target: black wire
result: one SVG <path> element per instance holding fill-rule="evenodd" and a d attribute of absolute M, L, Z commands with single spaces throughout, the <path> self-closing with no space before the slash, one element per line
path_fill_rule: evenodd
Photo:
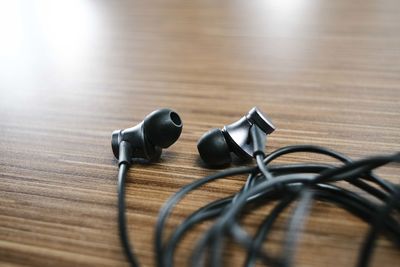
<path fill-rule="evenodd" d="M 186 186 L 180 190 L 165 203 L 160 212 L 155 231 L 155 251 L 158 266 L 173 266 L 173 257 L 175 249 L 185 234 L 197 224 L 205 220 L 216 219 L 215 223 L 207 231 L 203 233 L 193 250 L 191 261 L 192 266 L 204 266 L 205 253 L 207 253 L 210 266 L 222 266 L 222 252 L 224 248 L 224 240 L 229 236 L 246 249 L 247 255 L 244 266 L 252 266 L 257 259 L 272 266 L 285 266 L 285 260 L 271 257 L 261 246 L 277 217 L 294 199 L 300 193 L 304 194 L 303 189 L 311 186 L 313 199 L 335 203 L 368 223 L 375 221 L 378 210 L 378 205 L 370 200 L 344 188 L 329 184 L 343 180 L 363 190 L 368 194 L 375 197 L 377 201 L 387 202 L 396 191 L 396 186 L 372 173 L 374 169 L 391 162 L 399 162 L 400 158 L 399 153 L 394 155 L 374 157 L 362 160 L 354 161 L 347 157 L 330 149 L 314 146 L 290 146 L 275 151 L 265 157 L 261 154 L 256 155 L 257 167 L 234 168 L 206 177 Z M 174 206 L 188 193 L 209 182 L 228 176 L 250 173 L 242 189 L 232 196 L 215 201 L 200 208 L 187 217 L 171 234 L 164 242 L 163 231 L 166 220 Z M 261 224 L 256 234 L 253 238 L 242 229 L 238 222 L 244 212 L 250 209 L 244 207 L 250 204 L 258 206 L 280 198 L 287 196 L 275 207 Z M 332 157 L 342 162 L 343 166 L 315 163 L 276 165 L 267 165 L 281 156 L 299 152 L 304 152 L 322 154 Z M 387 215 L 380 228 L 389 233 L 396 242 L 400 242 L 400 227 L 398 222 Z M 304 216 L 304 212 L 312 200 L 311 199 L 296 208 L 290 224 L 295 226 Z M 294 250 L 297 238 L 286 240 L 286 250 L 285 257 L 293 257 L 289 252 Z M 298 235 L 298 230 L 290 226 L 289 237 Z M 366 181 L 375 183 L 378 187 L 370 185 Z M 394 205 L 398 211 L 400 205 Z"/>
<path fill-rule="evenodd" d="M 122 245 L 126 256 L 129 262 L 132 267 L 138 267 L 139 263 L 132 250 L 130 243 L 126 225 L 125 206 L 125 180 L 128 168 L 128 164 L 123 163 L 119 165 L 118 182 L 118 220 L 119 234 Z"/>
<path fill-rule="evenodd" d="M 301 227 L 311 208 L 312 202 L 317 200 L 332 203 L 346 210 L 371 225 L 359 254 L 358 267 L 367 267 L 371 255 L 379 233 L 385 234 L 389 239 L 400 245 L 400 223 L 392 213 L 400 210 L 400 202 L 398 186 L 374 174 L 373 170 L 392 162 L 400 162 L 400 153 L 389 155 L 372 157 L 355 161 L 344 155 L 332 150 L 318 146 L 303 145 L 283 147 L 265 156 L 260 150 L 255 154 L 256 166 L 243 167 L 228 169 L 195 181 L 183 187 L 166 201 L 160 212 L 155 228 L 154 249 L 157 267 L 172 267 L 176 248 L 190 230 L 195 226 L 207 220 L 215 220 L 211 227 L 201 234 L 200 238 L 192 250 L 191 266 L 223 266 L 223 254 L 228 238 L 243 247 L 247 254 L 243 266 L 254 266 L 257 260 L 269 266 L 276 267 L 292 266 L 293 257 Z M 201 207 L 185 218 L 168 236 L 164 235 L 166 222 L 176 204 L 192 191 L 208 183 L 225 177 L 248 174 L 246 181 L 238 192 L 230 196 L 216 200 Z M 118 176 L 118 218 L 119 234 L 124 251 L 131 266 L 138 267 L 139 263 L 134 254 L 130 244 L 126 225 L 125 204 L 125 180 L 128 168 L 127 164 L 121 163 Z M 267 239 L 277 219 L 296 199 L 300 199 L 288 221 L 287 233 L 281 257 L 273 257 L 263 245 Z M 275 165 L 270 163 L 282 156 L 299 152 L 314 153 L 328 156 L 339 161 L 339 165 L 316 163 L 300 163 Z M 247 233 L 241 225 L 241 219 L 259 206 L 276 203 L 275 207 L 267 214 L 254 235 Z M 364 191 L 364 195 L 338 185 L 337 181 L 344 181 Z"/>
<path fill-rule="evenodd" d="M 336 159 L 344 163 L 348 163 L 352 162 L 352 159 L 343 154 L 333 150 L 323 147 L 311 145 L 295 145 L 291 146 L 287 146 L 276 150 L 268 155 L 264 160 L 264 162 L 266 165 L 278 158 L 287 154 L 297 153 L 302 152 L 313 153 L 325 155 Z M 388 182 L 384 181 L 374 174 L 370 173 L 365 174 L 367 178 L 373 181 L 387 191 L 393 193 L 395 192 L 394 188 Z M 361 181 L 360 181 L 365 187 L 369 186 Z M 352 181 L 353 184 L 356 181 Z"/>
<path fill-rule="evenodd" d="M 281 258 L 283 261 L 283 266 L 287 267 L 292 266 L 293 262 L 294 254 L 296 245 L 298 241 L 300 232 L 301 232 L 304 226 L 305 220 L 311 208 L 313 192 L 307 187 L 301 190 L 299 202 L 297 206 L 294 210 L 293 214 L 288 224 L 286 238 L 283 250 L 283 254 Z"/>
<path fill-rule="evenodd" d="M 244 266 L 249 267 L 254 266 L 256 259 L 256 252 L 259 251 L 264 241 L 267 237 L 273 224 L 278 217 L 282 212 L 282 211 L 288 207 L 291 202 L 295 199 L 293 195 L 288 195 L 279 202 L 271 211 L 260 225 L 255 235 L 254 240 L 253 248 L 247 250 L 247 256 L 244 263 Z"/>
<path fill-rule="evenodd" d="M 373 222 L 368 233 L 365 238 L 363 245 L 360 252 L 357 267 L 367 267 L 372 254 L 374 248 L 374 244 L 383 225 L 385 220 L 393 208 L 395 204 L 395 196 L 390 199 L 384 207 L 380 208 L 379 214 L 375 217 Z"/>
<path fill-rule="evenodd" d="M 220 172 L 206 177 L 196 181 L 183 187 L 171 197 L 167 200 L 162 208 L 159 213 L 155 228 L 155 254 L 157 266 L 163 266 L 163 252 L 162 238 L 166 220 L 170 214 L 172 209 L 186 194 L 199 187 L 209 182 L 229 176 L 237 175 L 241 174 L 250 173 L 256 170 L 256 167 L 239 167 L 226 170 Z"/>
<path fill-rule="evenodd" d="M 314 195 L 316 199 L 333 203 L 341 206 L 353 214 L 368 222 L 371 220 L 378 210 L 374 204 L 352 192 L 330 185 L 322 185 L 318 185 L 315 189 Z M 271 229 L 274 222 L 281 212 L 296 198 L 297 194 L 290 195 L 288 191 L 284 195 L 286 196 L 269 214 L 260 226 L 255 236 L 254 241 L 255 244 L 252 251 L 248 250 L 248 254 L 244 266 L 253 266 L 256 259 L 255 254 L 259 249 Z M 399 228 L 394 225 L 397 223 L 390 220 L 384 222 L 391 231 L 393 230 L 393 235 L 400 237 Z M 296 194 L 298 189 L 295 190 Z"/>
<path fill-rule="evenodd" d="M 165 252 L 165 257 L 164 266 L 173 266 L 173 254 L 176 247 L 179 242 L 188 231 L 197 224 L 203 221 L 208 220 L 214 218 L 219 215 L 226 204 L 231 201 L 232 197 L 225 198 L 215 201 L 193 213 L 181 224 L 178 227 L 174 232 L 167 244 L 164 246 Z"/>
<path fill-rule="evenodd" d="M 264 176 L 267 180 L 271 180 L 273 178 L 271 174 L 266 167 L 263 162 L 264 158 L 265 157 L 261 154 L 258 154 L 255 156 L 257 165 L 260 171 Z"/>
<path fill-rule="evenodd" d="M 372 160 L 368 160 L 364 160 L 349 163 L 342 167 L 337 168 L 332 172 L 328 173 L 329 170 L 325 173 L 319 175 L 314 178 L 296 174 L 292 175 L 286 175 L 277 177 L 270 181 L 266 181 L 254 187 L 248 191 L 239 196 L 238 200 L 234 206 L 228 211 L 224 219 L 224 223 L 229 223 L 234 217 L 236 213 L 242 209 L 245 203 L 246 198 L 253 194 L 257 194 L 265 190 L 269 187 L 279 184 L 294 183 L 308 183 L 312 181 L 315 182 L 323 181 L 324 179 L 333 178 L 327 174 L 335 174 L 340 175 L 342 170 L 347 172 L 350 166 L 358 167 L 362 163 L 367 163 Z M 396 161 L 396 157 L 377 157 L 373 159 L 382 160 L 378 163 L 380 164 L 384 161 L 387 162 L 391 158 Z"/>

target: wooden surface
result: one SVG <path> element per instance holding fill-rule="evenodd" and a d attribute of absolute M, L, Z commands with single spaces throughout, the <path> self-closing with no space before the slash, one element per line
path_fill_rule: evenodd
<path fill-rule="evenodd" d="M 127 266 L 117 235 L 116 182 L 117 168 L 110 146 L 111 131 L 136 124 L 149 112 L 160 107 L 171 107 L 180 114 L 184 122 L 184 129 L 180 140 L 164 153 L 161 162 L 148 166 L 137 165 L 129 171 L 127 190 L 129 229 L 136 253 L 144 266 L 153 266 L 153 226 L 162 203 L 180 187 L 216 170 L 205 169 L 198 158 L 196 144 L 202 133 L 213 127 L 220 127 L 239 118 L 253 106 L 257 106 L 270 116 L 279 129 L 269 138 L 268 151 L 291 144 L 317 144 L 336 149 L 357 158 L 371 154 L 400 151 L 400 1 L 321 1 L 317 0 L 253 1 L 51 1 L 0 1 L 0 266 Z M 317 204 L 302 236 L 296 262 L 301 266 L 353 266 L 367 225 L 348 214 L 329 205 Z M 238 177 L 213 184 L 193 194 L 179 206 L 168 226 L 173 227 L 183 216 L 206 202 L 236 191 L 243 183 L 244 177 Z M 373 266 L 394 266 L 400 262 L 399 253 L 383 237 L 373 259 Z M 177 265 L 184 265 L 196 236 L 193 232 L 178 250 Z M 284 228 L 285 218 L 281 218 L 268 244 L 272 250 L 278 249 Z M 229 250 L 227 262 L 235 267 L 240 265 L 243 254 L 234 246 Z M 388 179 L 399 182 L 399 167 L 393 166 L 382 171 Z M 250 228 L 261 219 L 266 210 L 259 210 L 246 220 Z M 280 162 L 293 162 L 310 158 L 304 154 L 285 158 Z"/>

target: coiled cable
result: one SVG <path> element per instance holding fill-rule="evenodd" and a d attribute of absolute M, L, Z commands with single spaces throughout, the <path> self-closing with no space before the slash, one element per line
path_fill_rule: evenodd
<path fill-rule="evenodd" d="M 370 225 L 370 230 L 361 249 L 357 266 L 362 267 L 368 266 L 369 260 L 378 234 L 382 232 L 400 248 L 400 223 L 392 213 L 400 211 L 400 198 L 397 186 L 373 173 L 375 169 L 393 162 L 400 163 L 400 153 L 389 155 L 371 157 L 355 161 L 344 155 L 326 148 L 309 145 L 283 147 L 271 153 L 261 160 L 256 156 L 257 167 L 242 167 L 228 169 L 198 180 L 183 187 L 166 202 L 160 211 L 155 231 L 155 253 L 158 266 L 169 267 L 174 266 L 173 259 L 176 248 L 185 235 L 196 225 L 204 221 L 213 219 L 214 223 L 209 229 L 202 233 L 192 252 L 190 266 L 223 266 L 222 252 L 227 238 L 231 238 L 244 248 L 248 252 L 243 266 L 253 266 L 258 259 L 269 266 L 293 266 L 293 257 L 300 232 L 312 204 L 316 200 L 332 203 L 350 212 Z M 188 216 L 177 226 L 169 236 L 165 237 L 164 231 L 166 221 L 175 205 L 187 194 L 203 185 L 222 178 L 245 174 L 249 175 L 244 185 L 236 194 L 208 203 Z M 273 258 L 262 246 L 277 218 L 284 211 L 295 201 L 299 202 L 293 211 L 289 221 L 282 255 Z M 256 233 L 252 236 L 245 231 L 239 224 L 244 211 L 273 202 L 277 202 L 275 206 L 261 223 Z M 329 156 L 340 161 L 341 165 L 313 163 L 274 165 L 270 163 L 282 156 L 300 152 L 314 153 Z M 345 188 L 339 181 L 344 181 L 364 191 L 363 194 Z"/>

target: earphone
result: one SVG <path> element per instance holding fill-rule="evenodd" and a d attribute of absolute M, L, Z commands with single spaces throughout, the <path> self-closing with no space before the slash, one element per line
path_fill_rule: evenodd
<path fill-rule="evenodd" d="M 121 242 L 128 260 L 132 266 L 139 266 L 139 263 L 131 247 L 127 232 L 125 212 L 125 180 L 128 168 L 134 160 L 144 160 L 149 162 L 157 160 L 161 156 L 162 148 L 167 148 L 177 141 L 182 131 L 183 124 L 178 114 L 174 110 L 164 108 L 155 111 L 146 116 L 144 120 L 135 126 L 124 130 L 117 130 L 112 133 L 111 144 L 114 155 L 118 160 L 119 169 L 118 180 L 118 225 Z"/>
<path fill-rule="evenodd" d="M 231 124 L 225 126 L 221 129 L 215 128 L 205 133 L 199 140 L 197 146 L 200 156 L 207 165 L 214 166 L 219 166 L 229 164 L 232 160 L 230 153 L 235 154 L 239 159 L 246 160 L 253 158 L 253 146 L 250 134 L 250 130 L 253 125 L 258 126 L 261 135 L 267 135 L 272 133 L 275 129 L 275 127 L 270 119 L 263 114 L 258 108 L 254 107 L 248 113 L 248 114 L 237 121 Z M 261 136 L 259 140 L 265 139 L 265 136 Z"/>
<path fill-rule="evenodd" d="M 114 156 L 119 160 L 119 164 L 124 163 L 130 164 L 134 158 L 138 158 L 153 161 L 158 160 L 161 154 L 162 148 L 167 148 L 177 141 L 182 131 L 182 122 L 178 114 L 174 111 L 170 109 L 159 109 L 147 115 L 143 121 L 135 126 L 127 129 L 117 130 L 112 133 L 112 139 L 111 143 Z"/>
<path fill-rule="evenodd" d="M 268 154 L 265 153 L 267 135 L 276 130 L 270 119 L 256 108 L 252 108 L 249 113 L 237 121 L 220 129 L 212 129 L 201 137 L 198 143 L 199 156 L 210 166 L 226 165 L 231 162 L 231 152 L 241 159 L 255 158 L 257 166 L 246 166 L 227 169 L 195 181 L 183 187 L 169 198 L 160 210 L 155 229 L 154 255 L 158 267 L 174 266 L 174 251 L 182 239 L 195 225 L 204 221 L 214 219 L 214 223 L 203 234 L 194 247 L 190 262 L 190 266 L 202 266 L 206 263 L 211 266 L 223 266 L 222 255 L 226 238 L 232 239 L 246 251 L 247 256 L 243 266 L 253 266 L 258 260 L 270 266 L 288 267 L 293 265 L 294 251 L 306 217 L 314 200 L 332 203 L 346 210 L 368 223 L 370 227 L 360 251 L 357 266 L 364 267 L 368 265 L 378 234 L 383 231 L 400 249 L 400 223 L 392 213 L 400 213 L 400 194 L 399 186 L 376 175 L 372 170 L 393 162 L 400 163 L 400 153 L 371 157 L 355 161 L 340 153 L 326 148 L 310 145 L 303 145 L 283 147 Z M 163 109 L 152 113 L 137 126 L 124 130 L 115 131 L 112 136 L 112 144 L 114 155 L 119 159 L 118 192 L 120 238 L 128 259 L 132 266 L 140 266 L 131 249 L 126 230 L 124 198 L 124 182 L 127 168 L 135 158 L 139 157 L 151 161 L 160 158 L 161 149 L 170 146 L 178 139 L 182 129 L 182 122 L 176 113 L 168 109 Z M 249 174 L 243 186 L 238 192 L 232 195 L 209 203 L 190 214 L 166 237 L 164 231 L 166 221 L 175 205 L 187 194 L 207 183 L 230 176 Z M 287 232 L 281 255 L 273 256 L 264 249 L 263 245 L 279 215 L 297 201 L 287 225 Z M 340 161 L 340 165 L 316 163 L 270 164 L 282 156 L 300 152 L 324 155 Z M 253 208 L 277 202 L 277 203 L 262 222 L 254 235 L 250 235 L 241 225 L 241 218 Z M 361 190 L 363 194 L 338 184 L 339 181 L 344 181 Z"/>

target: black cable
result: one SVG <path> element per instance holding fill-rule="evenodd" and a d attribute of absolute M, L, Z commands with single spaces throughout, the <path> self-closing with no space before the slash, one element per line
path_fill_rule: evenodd
<path fill-rule="evenodd" d="M 368 202 L 368 200 L 364 199 L 356 194 L 331 185 L 317 185 L 314 194 L 315 199 L 323 201 L 328 201 L 338 205 L 367 222 L 371 220 L 378 210 L 374 204 Z M 249 250 L 244 266 L 253 266 L 256 260 L 255 253 L 260 247 L 271 229 L 274 222 L 279 215 L 295 198 L 297 194 L 290 195 L 289 192 L 285 193 L 286 197 L 270 212 L 259 228 L 255 236 L 254 241 L 256 244 L 251 252 Z M 389 220 L 385 222 L 388 226 L 387 227 L 393 230 L 392 234 L 400 238 L 400 230 L 397 225 L 397 233 L 396 230 L 395 222 Z"/>
<path fill-rule="evenodd" d="M 122 162 L 119 167 L 118 180 L 118 220 L 119 234 L 122 245 L 126 256 L 129 262 L 132 267 L 138 267 L 139 263 L 134 254 L 131 247 L 128 234 L 126 225 L 125 206 L 125 181 L 128 168 L 128 164 Z"/>
<path fill-rule="evenodd" d="M 288 266 L 291 262 L 290 258 L 295 247 L 299 228 L 290 226 L 284 256 L 287 260 L 272 257 L 261 246 L 271 230 L 276 219 L 299 194 L 304 195 L 304 188 L 311 190 L 313 197 L 305 201 L 300 201 L 292 216 L 289 225 L 298 225 L 304 216 L 313 199 L 333 203 L 345 209 L 370 224 L 374 224 L 379 213 L 378 202 L 387 203 L 396 191 L 396 186 L 376 175 L 371 171 L 387 163 L 400 161 L 400 154 L 374 157 L 355 161 L 333 150 L 315 146 L 290 146 L 275 151 L 265 157 L 262 152 L 255 155 L 257 167 L 246 167 L 229 169 L 196 181 L 182 188 L 166 202 L 160 212 L 155 231 L 155 252 L 158 266 L 174 266 L 173 259 L 175 249 L 185 234 L 197 224 L 207 220 L 216 219 L 215 223 L 203 234 L 193 250 L 191 261 L 191 266 L 201 266 L 205 264 L 204 257 L 207 253 L 208 265 L 213 266 L 222 266 L 222 252 L 224 248 L 225 239 L 230 237 L 247 251 L 247 257 L 243 266 L 253 266 L 257 259 L 271 266 Z M 235 195 L 214 201 L 193 212 L 164 240 L 164 231 L 165 223 L 174 206 L 187 194 L 205 184 L 221 178 L 246 173 L 250 174 L 242 187 Z M 239 221 L 245 213 L 254 208 L 276 200 L 280 203 L 268 214 L 253 237 L 248 234 L 240 225 Z M 311 163 L 275 165 L 268 164 L 281 156 L 298 152 L 316 153 L 332 157 L 340 161 L 342 165 Z M 400 244 L 400 226 L 398 221 L 391 216 L 387 215 L 376 228 L 380 229 L 392 240 Z M 341 187 L 332 185 L 338 181 L 345 181 L 361 189 L 367 194 L 376 199 L 366 198 L 357 193 Z M 394 210 L 400 210 L 399 199 L 392 205 Z M 375 233 L 369 240 L 376 239 Z M 368 246 L 372 247 L 373 242 L 369 242 Z M 366 183 L 371 181 L 375 186 Z"/>
<path fill-rule="evenodd" d="M 313 201 L 322 201 L 334 204 L 346 210 L 371 225 L 359 254 L 358 267 L 367 267 L 371 255 L 379 233 L 385 234 L 392 241 L 400 246 L 400 223 L 394 213 L 400 211 L 399 185 L 395 185 L 373 173 L 375 169 L 392 162 L 400 162 L 400 153 L 389 155 L 372 157 L 354 161 L 348 157 L 335 151 L 322 147 L 306 145 L 284 147 L 266 155 L 262 152 L 265 144 L 261 139 L 266 137 L 256 127 L 251 129 L 251 136 L 255 141 L 254 150 L 255 166 L 242 167 L 228 169 L 195 181 L 183 187 L 166 201 L 159 214 L 155 229 L 154 247 L 157 267 L 172 267 L 176 248 L 190 230 L 195 226 L 207 220 L 215 220 L 210 228 L 203 232 L 192 251 L 191 266 L 202 266 L 207 264 L 214 267 L 223 265 L 223 254 L 228 238 L 244 248 L 247 255 L 243 266 L 253 266 L 258 260 L 271 267 L 283 267 L 293 265 L 293 257 L 301 227 L 311 208 Z M 206 184 L 222 178 L 244 174 L 248 175 L 241 189 L 233 195 L 216 200 L 201 207 L 188 216 L 166 237 L 164 232 L 166 222 L 176 204 L 189 193 Z M 131 266 L 136 267 L 140 264 L 132 251 L 127 230 L 125 210 L 125 180 L 130 163 L 128 156 L 119 161 L 120 167 L 118 177 L 118 220 L 119 234 L 124 251 Z M 300 199 L 288 221 L 287 233 L 282 255 L 278 257 L 272 256 L 263 246 L 277 219 L 296 199 Z M 305 163 L 281 164 L 270 164 L 282 156 L 300 152 L 312 153 L 328 156 L 339 161 L 339 164 Z M 260 224 L 255 234 L 250 235 L 241 224 L 242 218 L 256 208 L 275 203 L 275 205 Z M 344 187 L 340 181 L 344 181 L 362 190 L 362 194 Z"/>
<path fill-rule="evenodd" d="M 259 251 L 264 241 L 267 237 L 270 229 L 271 229 L 273 224 L 278 217 L 282 212 L 282 211 L 288 207 L 290 203 L 294 200 L 294 195 L 288 195 L 279 202 L 271 211 L 266 217 L 260 225 L 255 235 L 254 240 L 253 249 L 248 249 L 246 258 L 243 266 L 250 267 L 255 265 L 256 259 L 256 251 Z"/>
<path fill-rule="evenodd" d="M 196 181 L 183 187 L 176 193 L 166 201 L 162 209 L 160 210 L 156 224 L 155 231 L 155 254 L 156 258 L 157 266 L 163 266 L 163 250 L 162 239 L 165 223 L 167 218 L 170 214 L 173 207 L 188 193 L 205 184 L 209 182 L 229 176 L 238 175 L 252 172 L 256 170 L 256 167 L 239 167 L 226 170 L 220 172 L 206 177 Z"/>
<path fill-rule="evenodd" d="M 304 226 L 305 220 L 311 208 L 313 193 L 308 187 L 301 190 L 299 202 L 297 206 L 294 210 L 293 214 L 288 224 L 288 229 L 286 234 L 286 238 L 281 258 L 283 261 L 283 266 L 287 267 L 292 266 L 294 257 L 294 253 L 296 245 L 298 241 L 300 232 L 301 232 Z"/>
<path fill-rule="evenodd" d="M 385 220 L 393 208 L 395 204 L 395 197 L 399 196 L 394 196 L 388 201 L 386 205 L 380 209 L 372 224 L 368 233 L 365 238 L 359 257 L 357 267 L 367 267 L 369 263 L 369 259 L 371 258 L 374 247 L 374 244 L 381 229 Z"/>
<path fill-rule="evenodd" d="M 255 156 L 257 165 L 260 171 L 264 176 L 267 180 L 271 180 L 273 178 L 271 174 L 267 169 L 263 162 L 264 158 L 264 156 L 260 154 L 258 154 Z"/>

